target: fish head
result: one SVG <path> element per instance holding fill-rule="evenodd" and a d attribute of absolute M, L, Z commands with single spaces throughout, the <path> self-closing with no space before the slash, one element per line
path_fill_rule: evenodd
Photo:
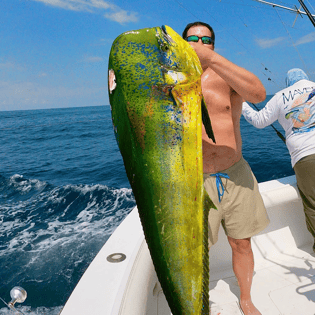
<path fill-rule="evenodd" d="M 163 25 L 159 30 L 158 40 L 161 52 L 160 59 L 161 70 L 163 74 L 164 84 L 171 86 L 188 84 L 197 80 L 202 75 L 202 69 L 197 55 L 194 50 L 187 41 L 186 41 L 170 27 Z"/>
<path fill-rule="evenodd" d="M 110 100 L 116 89 L 120 90 L 120 85 L 128 96 L 128 98 L 133 97 L 129 94 L 137 95 L 142 94 L 148 95 L 155 87 L 172 87 L 179 84 L 186 84 L 199 78 L 203 72 L 197 55 L 191 46 L 178 34 L 172 28 L 163 25 L 162 27 L 149 28 L 126 32 L 117 37 L 112 46 L 109 61 L 109 72 L 108 76 L 109 82 L 109 90 Z"/>
<path fill-rule="evenodd" d="M 135 138 L 142 149 L 150 147 L 144 142 L 154 144 L 149 135 L 156 138 L 156 134 L 164 134 L 165 143 L 178 143 L 182 138 L 178 134 L 193 118 L 191 108 L 197 108 L 201 103 L 201 80 L 202 68 L 198 57 L 191 45 L 171 28 L 167 26 L 162 26 L 125 32 L 116 38 L 112 45 L 109 60 L 108 87 L 115 134 L 119 145 L 122 146 L 121 134 L 135 133 Z M 131 129 L 126 129 L 129 124 Z"/>

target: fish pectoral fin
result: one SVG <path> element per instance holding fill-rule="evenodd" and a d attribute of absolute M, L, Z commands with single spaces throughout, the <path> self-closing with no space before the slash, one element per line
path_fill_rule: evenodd
<path fill-rule="evenodd" d="M 176 105 L 177 107 L 177 104 L 174 96 L 172 92 L 172 90 L 173 89 L 169 88 L 169 95 L 175 107 Z"/>
<path fill-rule="evenodd" d="M 207 108 L 203 97 L 202 99 L 201 107 L 202 111 L 202 121 L 205 128 L 207 134 L 210 139 L 215 143 L 216 143 L 212 127 L 211 122 Z"/>
<path fill-rule="evenodd" d="M 217 210 L 217 208 L 211 199 L 206 191 L 205 190 L 204 203 L 204 209 L 209 211 L 211 208 Z"/>

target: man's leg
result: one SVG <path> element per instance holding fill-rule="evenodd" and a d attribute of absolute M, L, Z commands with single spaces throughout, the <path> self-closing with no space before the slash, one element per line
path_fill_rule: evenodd
<path fill-rule="evenodd" d="M 314 244 L 313 249 L 315 253 L 315 154 L 311 155 L 303 158 L 295 164 L 294 169 L 296 176 L 297 184 L 301 197 L 303 204 L 304 211 L 305 215 L 307 228 L 312 235 L 314 239 Z"/>
<path fill-rule="evenodd" d="M 231 246 L 232 250 L 232 259 L 233 269 L 239 284 L 240 290 L 240 305 L 245 315 L 261 315 L 261 314 L 252 303 L 250 294 L 252 282 L 254 267 L 254 261 L 250 238 L 242 239 L 234 239 L 228 236 L 228 240 Z"/>

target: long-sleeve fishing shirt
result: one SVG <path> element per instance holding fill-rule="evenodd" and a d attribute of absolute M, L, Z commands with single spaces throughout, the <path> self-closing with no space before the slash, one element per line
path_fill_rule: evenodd
<path fill-rule="evenodd" d="M 242 113 L 246 120 L 254 126 L 258 128 L 263 128 L 278 120 L 285 132 L 286 144 L 290 154 L 292 167 L 302 158 L 311 154 L 315 154 L 315 83 L 307 80 L 300 80 L 291 86 L 276 93 L 270 100 L 262 110 L 258 111 L 254 110 L 245 102 L 243 104 Z"/>

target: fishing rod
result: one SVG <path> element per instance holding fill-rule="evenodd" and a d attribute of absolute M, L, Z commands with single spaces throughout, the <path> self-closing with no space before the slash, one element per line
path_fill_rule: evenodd
<path fill-rule="evenodd" d="M 285 143 L 286 143 L 286 139 L 285 138 L 282 134 L 282 133 L 277 130 L 273 125 L 274 124 L 269 125 L 273 128 L 281 140 Z M 251 103 L 250 103 L 258 112 L 259 110 L 255 104 Z"/>
<path fill-rule="evenodd" d="M 304 12 L 299 9 L 294 9 L 280 5 L 273 3 L 262 0 L 252 0 L 254 1 L 262 3 L 268 5 L 273 6 L 271 7 L 276 7 L 290 11 L 305 15 L 308 15 L 307 12 L 308 11 L 304 3 L 302 4 L 300 0 L 298 0 L 301 4 L 302 5 L 305 12 Z M 315 16 L 315 15 L 312 15 L 312 17 Z"/>
<path fill-rule="evenodd" d="M 303 0 L 298 0 L 301 5 L 305 11 L 310 20 L 314 27 L 315 27 L 315 21 L 314 17 L 310 12 L 304 3 Z"/>
<path fill-rule="evenodd" d="M 301 5 L 305 11 L 306 12 L 299 10 L 301 9 L 294 9 L 280 5 L 262 0 L 252 0 L 254 1 L 268 5 L 273 6 L 271 7 L 276 7 L 290 11 L 295 12 L 301 15 L 307 15 L 315 28 L 315 18 L 314 20 L 315 15 L 311 14 L 310 12 L 303 1 L 304 0 L 298 0 Z"/>

